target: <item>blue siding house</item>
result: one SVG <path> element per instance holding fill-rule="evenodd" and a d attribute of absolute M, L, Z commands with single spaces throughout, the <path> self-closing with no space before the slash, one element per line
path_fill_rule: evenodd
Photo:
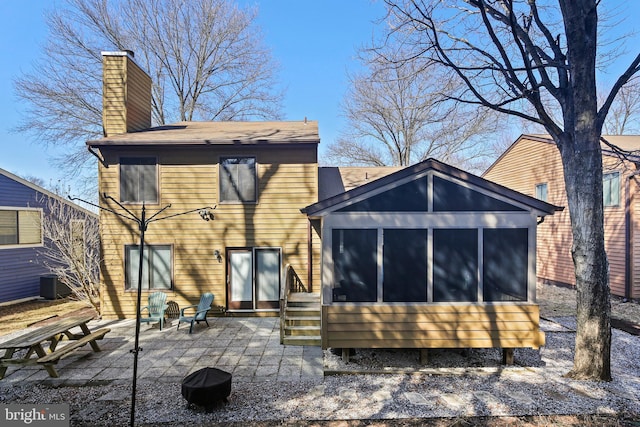
<path fill-rule="evenodd" d="M 0 168 L 0 304 L 8 302 L 32 298 L 40 296 L 40 277 L 50 274 L 40 253 L 44 247 L 42 226 L 48 214 L 47 207 L 52 197 L 97 219 L 95 214 L 60 197 L 40 187 Z"/>

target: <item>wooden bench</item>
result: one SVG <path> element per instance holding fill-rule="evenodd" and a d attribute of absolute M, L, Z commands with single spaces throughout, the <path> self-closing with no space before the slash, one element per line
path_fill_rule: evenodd
<path fill-rule="evenodd" d="M 93 350 L 97 352 L 101 351 L 96 342 L 95 341 L 103 338 L 110 330 L 109 328 L 103 328 L 87 335 L 62 347 L 58 348 L 52 352 L 36 360 L 38 364 L 54 364 L 66 356 L 73 351 L 87 344 L 91 345 Z"/>

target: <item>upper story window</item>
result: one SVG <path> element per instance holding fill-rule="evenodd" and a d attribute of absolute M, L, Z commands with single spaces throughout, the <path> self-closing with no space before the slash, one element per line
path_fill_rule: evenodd
<path fill-rule="evenodd" d="M 120 159 L 120 201 L 126 203 L 158 203 L 157 166 L 157 162 L 155 157 L 124 157 Z"/>
<path fill-rule="evenodd" d="M 536 184 L 535 191 L 535 197 L 540 200 L 547 202 L 548 200 L 548 187 L 547 183 L 539 183 L 541 184 Z"/>
<path fill-rule="evenodd" d="M 256 161 L 255 157 L 226 157 L 220 159 L 220 189 L 219 198 L 220 202 L 257 202 L 257 174 Z"/>
<path fill-rule="evenodd" d="M 0 210 L 0 246 L 17 245 L 38 245 L 42 243 L 42 214 L 40 210 L 25 210 L 9 209 L 7 210 Z"/>
<path fill-rule="evenodd" d="M 603 202 L 604 206 L 619 206 L 620 193 L 619 172 L 612 172 L 603 174 Z"/>

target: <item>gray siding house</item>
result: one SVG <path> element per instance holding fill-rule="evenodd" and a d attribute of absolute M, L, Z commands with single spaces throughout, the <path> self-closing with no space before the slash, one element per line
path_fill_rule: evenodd
<path fill-rule="evenodd" d="M 40 254 L 46 243 L 44 238 L 42 225 L 47 218 L 49 201 L 53 198 L 81 211 L 89 217 L 97 221 L 97 216 L 91 212 L 64 199 L 5 170 L 0 169 L 0 304 L 8 302 L 40 297 L 40 278 L 49 274 Z"/>

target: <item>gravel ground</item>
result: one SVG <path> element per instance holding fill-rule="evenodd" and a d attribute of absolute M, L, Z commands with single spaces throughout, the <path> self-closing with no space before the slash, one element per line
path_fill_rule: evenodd
<path fill-rule="evenodd" d="M 395 420 L 388 425 L 419 425 L 435 419 L 457 420 L 469 417 L 507 417 L 537 415 L 596 414 L 611 418 L 630 417 L 640 421 L 640 337 L 613 329 L 612 360 L 613 382 L 577 382 L 562 376 L 571 369 L 575 334 L 575 307 L 575 293 L 571 290 L 553 287 L 541 287 L 538 294 L 543 316 L 541 326 L 546 333 L 547 345 L 540 350 L 516 349 L 514 366 L 500 365 L 500 350 L 430 351 L 428 365 L 420 365 L 418 351 L 358 350 L 347 365 L 329 350 L 324 353 L 325 377 L 299 382 L 242 382 L 234 378 L 232 392 L 227 403 L 221 403 L 209 411 L 195 407 L 188 408 L 180 393 L 181 378 L 165 377 L 137 382 L 136 425 L 206 425 L 230 423 L 234 425 L 308 425 L 343 420 L 335 426 L 348 426 L 350 420 Z M 0 403 L 68 403 L 71 409 L 71 425 L 104 426 L 120 426 L 129 424 L 131 388 L 130 381 L 108 381 L 75 388 L 71 382 L 59 387 L 39 383 L 5 386 L 0 381 Z M 636 319 L 639 304 L 616 301 L 613 309 L 614 317 L 626 313 L 627 318 Z"/>

